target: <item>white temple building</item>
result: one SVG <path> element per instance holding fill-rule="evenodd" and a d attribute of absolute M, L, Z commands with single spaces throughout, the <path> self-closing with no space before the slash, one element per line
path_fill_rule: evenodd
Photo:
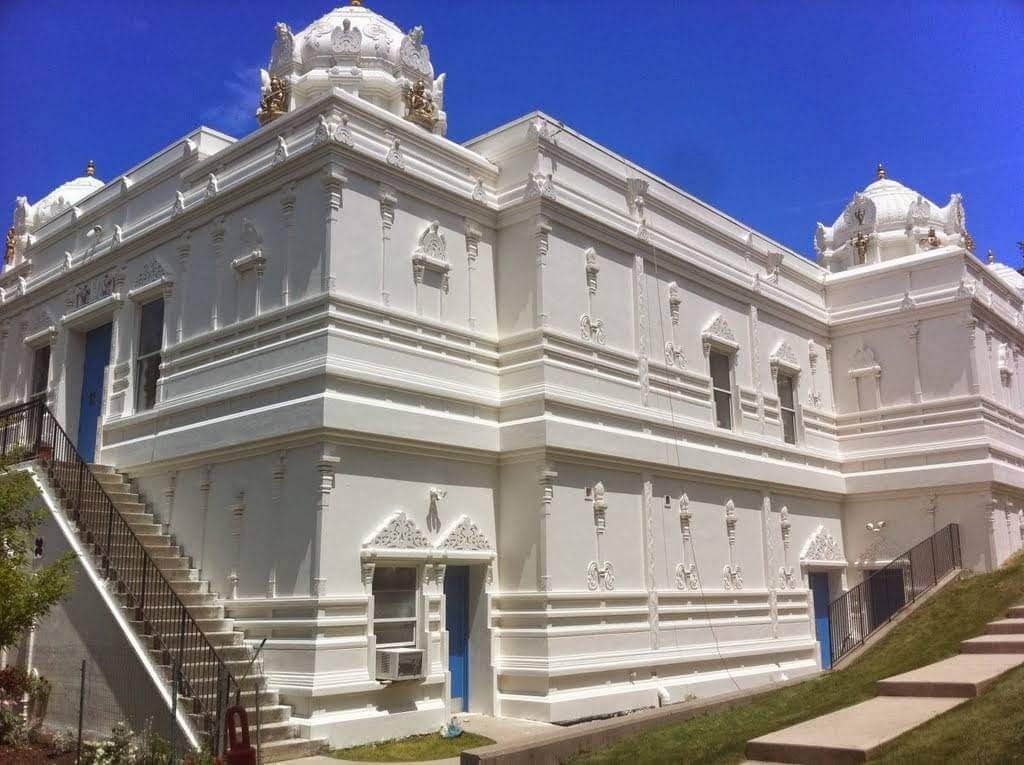
<path fill-rule="evenodd" d="M 537 111 L 459 145 L 446 138 L 445 75 L 437 75 L 421 27 L 407 32 L 359 4 L 338 8 L 298 33 L 277 24 L 257 130 L 238 140 L 202 126 L 106 183 L 90 170 L 34 203 L 18 198 L 0 282 L 0 407 L 42 396 L 86 459 L 124 474 L 249 645 L 264 639 L 263 668 L 298 733 L 336 746 L 432 730 L 457 710 L 562 723 L 770 683 L 821 669 L 814 609 L 950 522 L 959 524 L 965 568 L 991 570 L 1022 546 L 1024 483 L 1023 277 L 1008 267 L 976 259 L 959 193 L 940 207 L 883 171 L 814 235 L 814 263 Z"/>

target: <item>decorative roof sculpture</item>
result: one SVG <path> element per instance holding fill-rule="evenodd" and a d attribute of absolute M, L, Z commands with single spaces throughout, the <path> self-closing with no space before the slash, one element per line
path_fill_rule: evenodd
<path fill-rule="evenodd" d="M 444 134 L 446 127 L 446 116 L 443 110 L 444 74 L 435 78 L 429 48 L 424 41 L 424 29 L 416 25 L 406 34 L 394 23 L 356 2 L 334 9 L 301 31 L 293 34 L 287 24 L 277 23 L 268 68 L 261 71 L 264 100 L 271 92 L 275 77 L 288 95 L 285 111 L 303 106 L 336 86 L 393 113 L 407 119 L 429 131 Z M 269 121 L 266 109 L 261 105 L 261 122 Z"/>
<path fill-rule="evenodd" d="M 820 263 L 827 268 L 837 271 L 861 265 L 866 265 L 949 245 L 970 249 L 972 241 L 966 227 L 961 195 L 953 194 L 947 204 L 941 208 L 919 193 L 888 177 L 885 167 L 879 163 L 876 173 L 876 179 L 861 192 L 857 192 L 831 226 L 818 223 L 814 238 L 814 244 Z"/>

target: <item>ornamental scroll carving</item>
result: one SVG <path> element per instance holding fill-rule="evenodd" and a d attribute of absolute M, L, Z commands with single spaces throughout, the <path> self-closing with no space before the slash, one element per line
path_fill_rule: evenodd
<path fill-rule="evenodd" d="M 494 550 L 491 543 L 474 522 L 473 523 L 466 514 L 461 516 L 440 539 L 435 546 L 440 549 L 453 550 L 486 551 Z"/>
<path fill-rule="evenodd" d="M 395 511 L 375 533 L 363 543 L 364 547 L 411 549 L 430 548 L 430 542 L 412 519 L 402 511 Z"/>
<path fill-rule="evenodd" d="M 721 314 L 717 314 L 705 328 L 702 333 L 702 343 L 705 356 L 709 353 L 712 345 L 717 344 L 732 349 L 737 349 L 739 344 L 734 333 L 725 318 Z"/>
<path fill-rule="evenodd" d="M 474 522 L 467 515 L 461 515 L 433 544 L 412 518 L 403 511 L 397 510 L 362 544 L 363 548 L 377 548 L 430 551 L 443 550 L 468 551 L 493 551 L 493 547 L 488 539 Z"/>
<path fill-rule="evenodd" d="M 823 525 L 819 525 L 811 536 L 806 541 L 801 551 L 800 560 L 804 562 L 827 562 L 846 563 L 844 554 L 838 540 L 830 533 L 826 531 Z"/>

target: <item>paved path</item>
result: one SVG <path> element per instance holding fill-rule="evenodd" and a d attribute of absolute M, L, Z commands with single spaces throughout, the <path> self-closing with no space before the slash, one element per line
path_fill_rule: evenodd
<path fill-rule="evenodd" d="M 1008 618 L 990 622 L 985 635 L 962 641 L 961 654 L 912 671 L 884 679 L 878 683 L 879 695 L 872 699 L 749 741 L 746 750 L 749 765 L 759 762 L 774 763 L 801 763 L 807 765 L 841 765 L 864 762 L 888 742 L 931 719 L 981 694 L 1003 674 L 1024 664 L 1024 606 L 1015 606 L 1007 613 Z"/>
<path fill-rule="evenodd" d="M 462 714 L 458 716 L 465 730 L 493 739 L 497 743 L 512 743 L 550 732 L 561 727 L 551 724 L 513 718 L 499 718 L 476 714 Z M 344 763 L 351 765 L 366 765 L 360 761 L 342 760 L 321 755 L 297 759 L 288 761 L 289 765 L 340 765 Z M 453 757 L 440 760 L 420 761 L 417 765 L 458 765 L 459 757 Z"/>

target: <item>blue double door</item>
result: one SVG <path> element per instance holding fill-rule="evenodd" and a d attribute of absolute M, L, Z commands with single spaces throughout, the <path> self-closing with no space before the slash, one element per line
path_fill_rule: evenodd
<path fill-rule="evenodd" d="M 110 359 L 112 328 L 110 323 L 89 331 L 86 336 L 77 440 L 77 447 L 80 454 L 86 462 L 95 462 L 96 434 L 103 407 L 103 395 L 105 371 Z"/>
<path fill-rule="evenodd" d="M 810 572 L 809 577 L 809 585 L 812 593 L 816 638 L 820 645 L 822 669 L 827 669 L 831 667 L 831 641 L 829 611 L 830 594 L 829 577 L 828 572 Z"/>
<path fill-rule="evenodd" d="M 451 680 L 452 712 L 459 712 L 468 710 L 469 690 L 469 592 L 470 587 L 469 566 L 449 566 L 445 571 L 444 589 L 446 605 L 446 619 L 449 655 L 448 664 Z"/>

